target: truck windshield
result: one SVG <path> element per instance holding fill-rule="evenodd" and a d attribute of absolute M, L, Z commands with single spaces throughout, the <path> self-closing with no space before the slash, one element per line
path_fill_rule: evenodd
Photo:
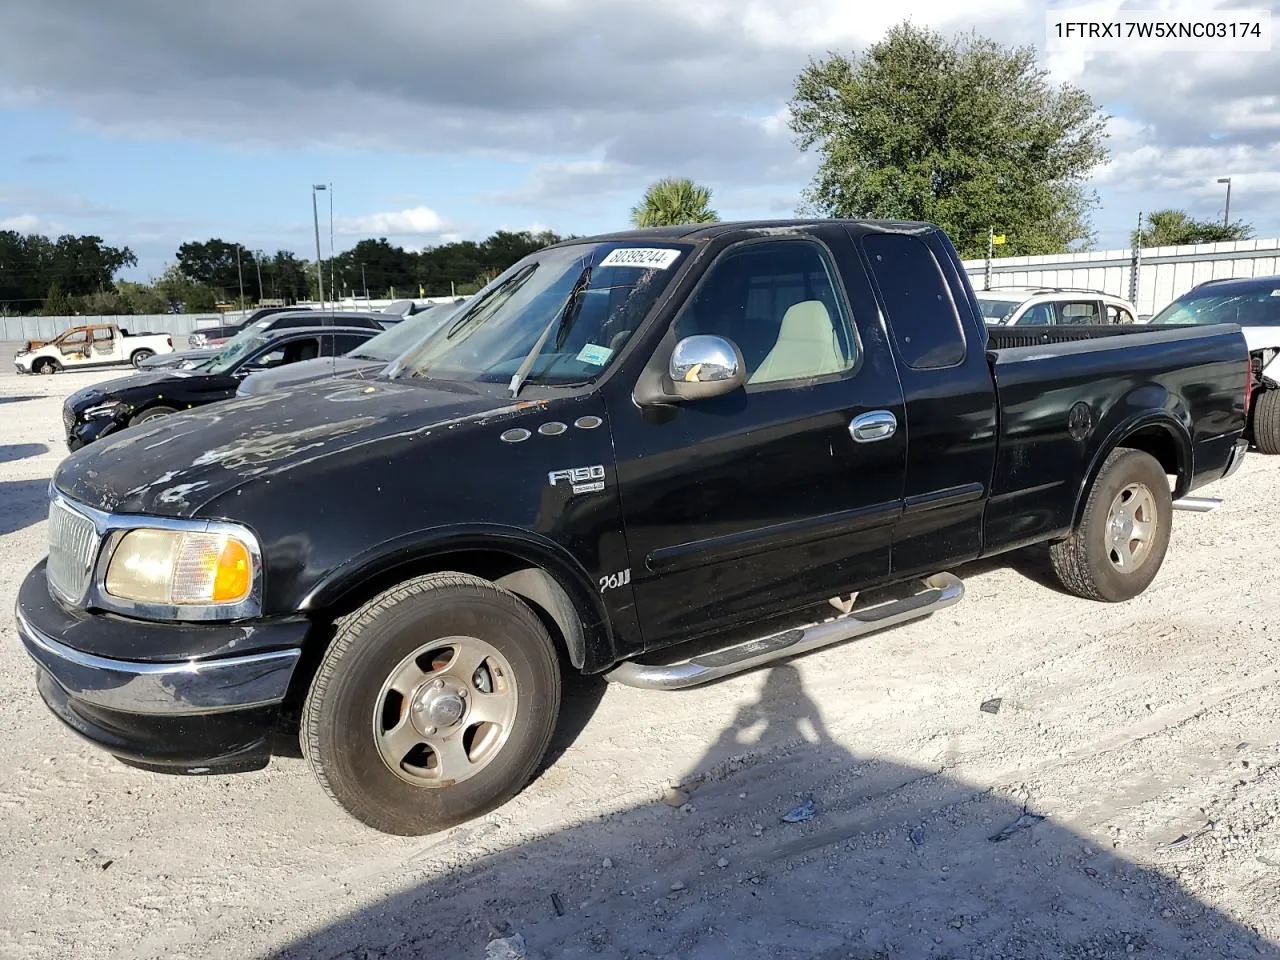
<path fill-rule="evenodd" d="M 1000 323 L 1007 319 L 1020 305 L 1020 301 L 988 298 L 979 295 L 977 298 L 985 320 L 992 323 Z"/>
<path fill-rule="evenodd" d="M 346 354 L 349 358 L 389 363 L 424 339 L 454 314 L 454 307 L 437 307 L 423 313 L 411 316 Z"/>
<path fill-rule="evenodd" d="M 1175 300 L 1151 319 L 1152 324 L 1200 325 L 1234 323 L 1243 326 L 1280 326 L 1280 283 L 1275 290 L 1270 287 L 1233 293 L 1204 291 L 1198 294 L 1193 291 Z"/>
<path fill-rule="evenodd" d="M 589 381 L 603 372 L 667 287 L 689 250 L 687 244 L 616 242 L 574 244 L 542 250 L 519 261 L 461 307 L 442 326 L 399 359 L 389 374 L 394 377 L 424 377 L 450 381 L 506 383 L 513 378 L 549 326 L 550 331 L 522 382 L 561 385 Z"/>

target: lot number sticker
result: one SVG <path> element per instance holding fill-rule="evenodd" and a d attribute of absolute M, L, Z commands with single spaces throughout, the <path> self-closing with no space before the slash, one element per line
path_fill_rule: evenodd
<path fill-rule="evenodd" d="M 681 251 L 677 250 L 656 248 L 622 248 L 612 251 L 600 264 L 601 268 L 614 266 L 619 267 L 634 267 L 644 269 L 668 269 L 680 255 Z"/>

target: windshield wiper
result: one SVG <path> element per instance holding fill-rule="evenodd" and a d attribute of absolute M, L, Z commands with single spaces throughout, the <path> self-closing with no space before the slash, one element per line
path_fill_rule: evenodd
<path fill-rule="evenodd" d="M 543 330 L 530 351 L 512 377 L 508 388 L 513 399 L 518 397 L 518 393 L 552 332 L 560 330 L 566 323 L 571 327 L 579 312 L 574 306 L 580 305 L 583 293 L 590 282 L 592 267 L 586 266 L 578 277 L 565 302 Z"/>

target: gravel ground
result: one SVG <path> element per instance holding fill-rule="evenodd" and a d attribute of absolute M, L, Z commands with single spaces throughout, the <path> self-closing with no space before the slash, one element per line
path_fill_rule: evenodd
<path fill-rule="evenodd" d="M 300 760 L 280 759 L 259 774 L 181 779 L 131 770 L 72 738 L 42 707 L 8 613 L 21 578 L 44 552 L 44 488 L 63 452 L 58 404 L 70 390 L 114 373 L 0 379 L 0 958 L 480 958 L 490 956 L 646 958 L 1280 957 L 1280 710 L 1273 572 L 1280 563 L 1279 525 L 1267 505 L 1280 502 L 1280 462 L 1255 455 L 1215 493 L 1228 501 L 1216 514 L 1178 514 L 1166 565 L 1150 591 L 1128 605 L 1096 605 L 1052 589 L 1038 553 L 963 568 L 967 598 L 930 619 L 700 690 L 668 695 L 582 682 L 573 686 L 554 761 L 519 798 L 484 819 L 433 838 L 387 838 L 355 824 L 325 798 Z M 813 818 L 786 824 L 781 815 L 812 797 Z"/>

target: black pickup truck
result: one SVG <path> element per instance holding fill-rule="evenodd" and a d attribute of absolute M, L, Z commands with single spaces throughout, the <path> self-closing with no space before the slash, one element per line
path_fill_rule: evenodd
<path fill-rule="evenodd" d="M 1250 369 L 1245 340 L 1235 325 L 1066 337 L 1007 348 L 987 326 L 947 236 L 930 224 L 802 221 L 663 228 L 576 240 L 541 250 L 513 265 L 438 330 L 372 379 L 322 382 L 209 406 L 124 430 L 68 457 L 52 479 L 48 554 L 20 587 L 17 623 L 47 705 L 71 728 L 122 759 L 153 769 L 198 774 L 257 767 L 293 735 L 326 791 L 354 817 L 387 833 L 423 834 L 471 817 L 512 797 L 537 770 L 555 728 L 566 670 L 656 689 L 683 688 L 929 614 L 961 599 L 960 564 L 1043 542 L 1067 591 L 1097 601 L 1126 601 L 1155 578 L 1169 543 L 1174 502 L 1239 467 Z"/>

